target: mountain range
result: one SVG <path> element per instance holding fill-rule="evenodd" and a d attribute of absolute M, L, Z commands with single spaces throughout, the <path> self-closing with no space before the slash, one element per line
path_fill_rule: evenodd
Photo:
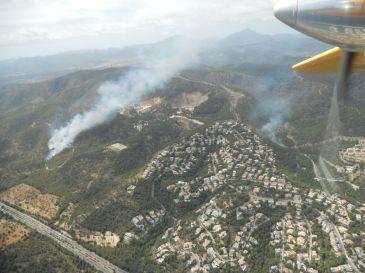
<path fill-rule="evenodd" d="M 19 204 L 21 209 L 36 216 L 53 228 L 68 232 L 84 246 L 130 272 L 183 272 L 188 266 L 192 270 L 201 264 L 185 257 L 175 256 L 168 258 L 165 265 L 156 262 L 166 239 L 171 237 L 175 247 L 180 247 L 176 234 L 187 237 L 193 236 L 191 228 L 205 229 L 197 226 L 204 217 L 199 215 L 206 210 L 221 217 L 217 205 L 231 209 L 222 219 L 222 226 L 227 228 L 229 235 L 219 244 L 232 246 L 239 230 L 259 224 L 263 228 L 253 232 L 258 245 L 252 244 L 253 257 L 247 260 L 251 272 L 267 272 L 274 264 L 274 251 L 269 244 L 271 232 L 287 211 L 280 206 L 274 208 L 266 203 L 257 209 L 255 217 L 249 213 L 242 218 L 236 216 L 237 209 L 253 198 L 253 192 L 259 192 L 256 181 L 248 181 L 245 185 L 240 179 L 246 170 L 254 173 L 259 169 L 274 175 L 273 180 L 290 180 L 300 195 L 320 187 L 315 181 L 311 161 L 305 156 L 318 157 L 319 150 L 314 146 L 303 150 L 297 149 L 302 145 L 311 145 L 321 141 L 325 134 L 335 78 L 298 75 L 292 72 L 291 67 L 294 63 L 327 49 L 327 45 L 299 35 L 262 35 L 247 29 L 224 38 L 207 40 L 194 66 L 181 72 L 152 92 L 145 94 L 139 102 L 122 109 L 103 124 L 81 133 L 72 145 L 50 160 L 46 160 L 50 132 L 68 122 L 75 115 L 91 108 L 99 98 L 98 89 L 106 82 L 115 81 L 149 61 L 155 55 L 169 48 L 175 37 L 155 44 L 134 46 L 129 48 L 64 53 L 57 55 L 4 61 L 0 61 L 0 198 Z M 48 268 L 48 264 L 60 264 L 53 272 L 67 272 L 67 267 L 76 272 L 93 272 L 87 268 L 40 236 L 32 234 L 28 239 L 14 245 L 0 254 L 6 270 L 16 272 L 27 265 L 35 272 L 39 268 Z M 341 133 L 346 136 L 365 136 L 365 112 L 364 79 L 359 73 L 351 77 L 350 100 L 340 103 Z M 261 200 L 285 201 L 284 196 L 293 194 L 291 188 L 286 193 L 270 189 L 264 191 L 262 199 L 252 204 L 262 204 Z M 219 188 L 226 171 L 233 160 L 241 160 L 239 174 L 229 174 L 228 184 Z M 247 151 L 264 154 L 246 161 L 255 163 L 246 166 L 242 155 L 238 156 L 237 152 Z M 219 187 L 210 192 L 199 189 L 209 181 Z M 51 250 L 52 257 L 39 253 L 34 244 Z M 314 211 L 303 207 L 311 222 L 317 219 Z M 202 245 L 219 233 L 215 231 L 196 248 L 205 253 Z M 141 217 L 153 224 L 139 230 Z M 113 247 L 105 246 L 105 240 L 121 239 Z M 289 210 L 298 215 L 295 201 Z M 240 272 L 240 267 L 233 267 L 226 272 Z M 326 268 L 329 273 L 328 265 L 319 262 L 315 266 Z M 321 248 L 328 247 L 328 241 L 322 241 Z M 188 192 L 196 197 L 184 198 Z M 330 256 L 331 264 L 338 261 Z"/>
<path fill-rule="evenodd" d="M 0 85 L 11 83 L 17 83 L 27 81 L 43 80 L 60 76 L 80 70 L 89 69 L 98 69 L 128 65 L 137 65 L 141 63 L 146 63 L 146 60 L 170 47 L 172 42 L 178 37 L 173 37 L 157 43 L 138 45 L 125 48 L 113 48 L 105 50 L 97 50 L 66 52 L 58 55 L 13 59 L 0 61 Z M 250 30 L 244 30 L 221 39 L 210 39 L 203 42 L 204 46 L 199 61 L 204 64 L 212 66 L 221 66 L 225 64 L 248 62 L 274 63 L 282 59 L 283 56 L 293 58 L 300 58 L 317 53 L 328 47 L 304 36 L 289 34 L 265 35 L 256 33 Z"/>

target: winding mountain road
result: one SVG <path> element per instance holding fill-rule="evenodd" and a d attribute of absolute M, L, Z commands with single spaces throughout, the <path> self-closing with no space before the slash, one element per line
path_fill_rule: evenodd
<path fill-rule="evenodd" d="M 39 221 L 34 218 L 15 209 L 1 202 L 0 203 L 0 211 L 10 216 L 16 220 L 24 224 L 30 228 L 47 237 L 51 239 L 56 243 L 62 247 L 75 255 L 99 271 L 105 273 L 128 273 L 101 257 L 90 251 L 86 249 L 70 238 L 55 230 L 51 228 Z"/>
<path fill-rule="evenodd" d="M 320 214 L 323 217 L 327 220 L 332 227 L 332 231 L 333 230 L 339 244 L 339 246 L 343 255 L 345 256 L 349 265 L 350 265 L 354 272 L 359 273 L 361 273 L 350 256 L 349 256 L 344 243 L 343 240 L 343 239 L 337 227 L 329 218 L 326 214 L 322 212 L 317 210 Z"/>

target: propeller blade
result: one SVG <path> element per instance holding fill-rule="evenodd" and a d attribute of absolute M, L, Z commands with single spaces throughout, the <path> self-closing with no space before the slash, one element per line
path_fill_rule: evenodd
<path fill-rule="evenodd" d="M 348 81 L 351 74 L 351 70 L 353 59 L 354 61 L 355 54 L 354 52 L 346 51 L 344 51 L 343 54 L 342 64 L 341 65 L 336 84 L 337 94 L 343 99 L 347 99 L 349 94 L 348 87 Z"/>

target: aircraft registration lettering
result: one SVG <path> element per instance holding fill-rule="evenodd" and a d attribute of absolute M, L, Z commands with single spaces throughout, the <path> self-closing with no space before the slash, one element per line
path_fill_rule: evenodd
<path fill-rule="evenodd" d="M 353 27 L 344 27 L 334 26 L 330 26 L 329 29 L 330 32 L 337 33 L 342 33 L 350 35 L 364 35 L 365 33 L 365 28 Z"/>

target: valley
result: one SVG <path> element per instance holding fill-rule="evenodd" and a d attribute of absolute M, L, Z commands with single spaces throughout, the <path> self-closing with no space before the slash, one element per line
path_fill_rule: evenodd
<path fill-rule="evenodd" d="M 55 265 L 55 272 L 191 272 L 308 273 L 361 272 L 365 270 L 365 197 L 365 181 L 363 147 L 365 108 L 362 100 L 364 83 L 359 75 L 354 75 L 352 99 L 340 103 L 341 135 L 334 139 L 324 139 L 333 85 L 331 79 L 308 79 L 288 72 L 292 61 L 323 47 L 305 40 L 306 51 L 297 46 L 304 40 L 293 37 L 293 44 L 283 44 L 283 37 L 265 37 L 244 31 L 224 39 L 204 52 L 201 63 L 174 76 L 166 84 L 147 94 L 137 103 L 124 107 L 104 123 L 80 134 L 72 145 L 50 160 L 46 160 L 50 132 L 92 106 L 98 98 L 98 91 L 103 82 L 114 81 L 136 68 L 130 62 L 128 66 L 102 68 L 78 71 L 42 81 L 14 83 L 0 87 L 0 223 L 11 222 L 14 230 L 14 239 L 4 241 L 0 254 L 0 272 L 32 272 Z M 321 163 L 334 175 L 332 180 L 316 169 Z M 291 57 L 278 54 L 285 45 Z M 265 42 L 251 46 L 251 39 Z M 5 235 L 12 231 L 0 229 Z M 273 59 L 268 58 L 268 49 Z"/>

